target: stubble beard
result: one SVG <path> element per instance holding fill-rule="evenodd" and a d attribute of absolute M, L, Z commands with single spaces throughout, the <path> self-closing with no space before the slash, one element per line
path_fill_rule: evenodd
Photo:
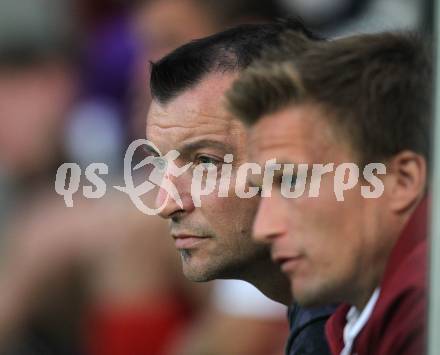
<path fill-rule="evenodd" d="M 248 280 L 248 273 L 253 273 L 252 271 L 256 265 L 268 259 L 268 254 L 264 248 L 258 248 L 251 254 L 239 258 L 229 257 L 207 263 L 204 267 L 191 265 L 192 260 L 195 256 L 192 250 L 186 249 L 179 250 L 181 258 L 183 271 L 184 274 L 187 279 L 194 282 L 205 282 L 217 279 L 235 279 Z"/>

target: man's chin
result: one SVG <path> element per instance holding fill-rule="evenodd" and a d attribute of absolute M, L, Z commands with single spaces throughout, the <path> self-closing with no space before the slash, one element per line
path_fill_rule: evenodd
<path fill-rule="evenodd" d="M 292 284 L 291 290 L 294 300 L 298 304 L 303 307 L 316 307 L 320 306 L 327 305 L 333 302 L 332 298 L 325 291 L 327 290 L 319 290 L 318 288 L 310 287 L 309 288 L 305 287 L 295 287 L 294 288 Z"/>
<path fill-rule="evenodd" d="M 188 265 L 184 265 L 183 268 L 183 273 L 186 278 L 190 281 L 195 282 L 207 282 L 216 279 L 216 277 L 212 275 L 211 275 L 201 268 L 193 267 Z"/>
<path fill-rule="evenodd" d="M 185 277 L 189 280 L 195 282 L 205 282 L 214 280 L 223 277 L 223 268 L 219 265 L 215 265 L 206 261 L 207 260 L 201 260 L 201 258 L 196 255 L 186 256 L 186 257 L 182 255 L 182 270 Z"/>

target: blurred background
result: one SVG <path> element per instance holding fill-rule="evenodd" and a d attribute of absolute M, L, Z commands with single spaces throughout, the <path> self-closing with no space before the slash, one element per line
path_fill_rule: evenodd
<path fill-rule="evenodd" d="M 149 104 L 148 75 L 149 64 L 183 43 L 241 23 L 267 22 L 286 15 L 301 16 L 307 24 L 323 35 L 332 37 L 391 29 L 417 28 L 429 35 L 432 30 L 432 1 L 425 0 L 136 0 L 0 0 L 0 355 L 52 354 L 131 355 L 259 355 L 282 354 L 287 332 L 286 309 L 268 300 L 252 287 L 237 281 L 223 281 L 204 284 L 190 283 L 183 278 L 177 254 L 162 220 L 141 214 L 124 194 L 108 191 L 105 197 L 97 200 L 83 199 L 78 192 L 74 197 L 75 209 L 68 209 L 54 189 L 56 169 L 63 162 L 77 162 L 83 170 L 90 162 L 103 162 L 110 167 L 106 183 L 120 180 L 125 149 L 133 139 L 145 137 L 145 119 Z"/>

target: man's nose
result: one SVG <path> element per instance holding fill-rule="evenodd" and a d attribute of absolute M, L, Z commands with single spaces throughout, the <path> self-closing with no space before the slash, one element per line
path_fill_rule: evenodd
<path fill-rule="evenodd" d="M 260 201 L 258 210 L 254 221 L 253 230 L 253 237 L 257 242 L 270 243 L 278 237 L 284 235 L 287 231 L 287 222 L 286 218 L 287 216 L 277 198 L 273 197 L 262 197 Z"/>
<path fill-rule="evenodd" d="M 164 219 L 171 218 L 177 213 L 189 213 L 194 210 L 194 203 L 193 203 L 190 191 L 186 187 L 185 177 L 172 179 L 167 177 L 168 181 L 168 184 L 176 188 L 174 193 L 177 193 L 177 196 L 174 196 L 172 191 L 161 186 L 155 200 L 156 208 L 160 209 L 159 210 L 159 215 Z"/>

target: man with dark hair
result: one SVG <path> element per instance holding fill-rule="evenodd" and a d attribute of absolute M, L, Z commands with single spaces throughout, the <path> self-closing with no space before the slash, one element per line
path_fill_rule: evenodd
<path fill-rule="evenodd" d="M 190 42 L 178 48 L 157 62 L 152 64 L 151 77 L 151 91 L 153 98 L 161 104 L 165 104 L 184 91 L 192 88 L 207 75 L 215 72 L 237 74 L 248 66 L 259 57 L 263 47 L 267 47 L 270 41 L 277 43 L 279 36 L 284 32 L 290 32 L 295 39 L 292 43 L 291 55 L 298 55 L 305 51 L 311 40 L 318 41 L 318 37 L 296 20 L 267 24 L 241 25 L 205 38 Z"/>
<path fill-rule="evenodd" d="M 254 238 L 271 244 L 272 258 L 278 262 L 291 281 L 291 290 L 300 305 L 314 306 L 331 302 L 344 302 L 325 326 L 332 354 L 422 354 L 424 347 L 426 304 L 426 239 L 427 181 L 429 162 L 432 64 L 429 51 L 416 35 L 385 33 L 370 35 L 362 35 L 316 45 L 301 57 L 286 62 L 282 52 L 278 62 L 256 64 L 245 71 L 228 94 L 230 110 L 252 127 L 250 135 L 250 157 L 261 163 L 276 157 L 278 164 L 271 195 L 263 194 L 254 226 Z M 302 180 L 307 191 L 290 199 L 285 190 L 297 186 Z M 288 182 L 280 169 L 295 164 Z M 300 172 L 304 165 L 313 167 L 311 174 Z M 253 184 L 264 184 L 259 176 L 252 176 Z M 277 50 L 273 49 L 271 55 L 274 60 Z"/>
<path fill-rule="evenodd" d="M 223 106 L 224 93 L 242 70 L 258 57 L 263 46 L 269 44 L 276 44 L 281 33 L 292 32 L 292 55 L 300 54 L 317 38 L 298 21 L 291 20 L 281 23 L 254 25 L 242 25 L 212 36 L 191 42 L 177 49 L 156 63 L 152 64 L 151 87 L 153 100 L 147 120 L 147 137 L 164 153 L 174 149 L 181 154 L 175 161 L 179 167 L 192 162 L 192 170 L 200 165 L 220 166 L 227 156 L 232 157 L 228 161 L 231 165 L 231 176 L 236 178 L 238 166 L 246 161 L 246 131 L 241 122 L 227 113 Z M 167 177 L 179 193 L 182 204 L 178 203 L 161 189 L 156 200 L 159 207 L 165 203 L 161 216 L 170 220 L 171 233 L 182 258 L 183 271 L 188 279 L 199 282 L 217 279 L 241 279 L 249 282 L 270 298 L 287 305 L 292 303 L 287 279 L 273 263 L 267 246 L 255 244 L 251 239 L 251 227 L 258 204 L 258 197 L 243 200 L 233 195 L 235 186 L 231 183 L 219 198 L 220 188 L 208 195 L 201 197 L 201 206 L 197 208 L 191 195 L 192 176 L 191 170 L 178 177 Z M 294 354 L 325 354 L 328 350 L 323 334 L 324 324 L 333 308 L 304 310 L 292 307 L 295 327 L 289 343 L 288 352 Z M 152 151 L 156 156 L 161 153 Z"/>

